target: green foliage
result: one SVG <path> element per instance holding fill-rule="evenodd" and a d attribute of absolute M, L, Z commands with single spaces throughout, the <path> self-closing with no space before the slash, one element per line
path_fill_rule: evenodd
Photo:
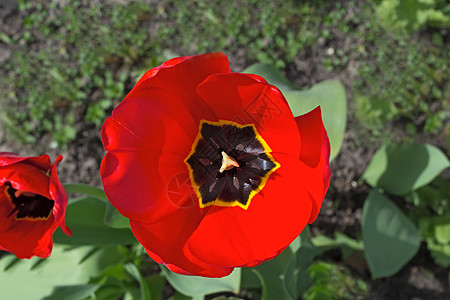
<path fill-rule="evenodd" d="M 170 271 L 166 267 L 162 267 L 162 272 L 168 281 L 176 290 L 184 295 L 194 297 L 202 297 L 208 294 L 227 291 L 234 292 L 238 292 L 240 288 L 241 276 L 241 269 L 237 268 L 228 276 L 221 278 L 209 278 L 194 276 L 188 276 L 180 275 Z"/>
<path fill-rule="evenodd" d="M 92 3 L 87 6 L 78 1 L 67 2 L 61 7 L 51 4 L 22 0 L 19 4 L 19 8 L 25 17 L 22 19 L 24 30 L 21 36 L 12 42 L 18 45 L 18 49 L 5 67 L 8 75 L 5 79 L 8 89 L 8 97 L 5 105 L 6 109 L 2 111 L 2 118 L 8 120 L 4 123 L 10 130 L 11 135 L 24 142 L 30 142 L 44 133 L 50 133 L 55 146 L 63 146 L 76 137 L 77 131 L 76 123 L 83 119 L 98 126 L 102 123 L 105 117 L 105 112 L 109 110 L 123 98 L 125 93 L 125 85 L 130 78 L 129 66 L 141 59 L 148 63 L 148 51 L 152 46 L 146 29 L 140 25 L 148 18 L 151 7 L 142 3 L 132 3 L 126 6 L 99 4 Z M 47 43 L 40 43 L 37 51 L 30 51 L 31 43 L 47 39 Z"/>
<path fill-rule="evenodd" d="M 448 204 L 450 203 L 450 181 L 438 176 L 432 183 L 418 190 L 412 194 L 411 200 L 414 205 L 410 213 L 411 218 L 418 224 L 422 239 L 426 241 L 428 249 L 436 263 L 444 267 L 450 266 L 450 209 Z"/>
<path fill-rule="evenodd" d="M 325 262 L 320 261 L 313 264 L 308 268 L 308 272 L 311 278 L 313 283 L 312 285 L 305 294 L 303 298 L 306 300 L 334 300 L 355 299 L 356 296 L 360 297 L 368 294 L 368 288 L 364 281 L 353 277 L 350 272 L 345 267 Z"/>
<path fill-rule="evenodd" d="M 246 1 L 244 6 L 241 1 L 204 1 L 198 0 L 194 1 L 172 0 L 168 2 L 178 9 L 168 14 L 166 18 L 175 19 L 177 24 L 183 24 L 159 33 L 174 37 L 168 47 L 172 49 L 182 48 L 196 52 L 207 52 L 216 50 L 245 49 L 245 55 L 252 60 L 273 64 L 278 68 L 282 68 L 300 52 L 315 43 L 317 27 L 320 23 L 318 11 L 320 6 L 308 3 L 299 3 L 295 1 Z"/>
<path fill-rule="evenodd" d="M 340 249 L 342 253 L 343 259 L 347 258 L 356 251 L 361 251 L 364 249 L 364 245 L 362 241 L 353 239 L 344 234 L 340 232 L 336 231 L 334 234 L 334 239 L 328 237 L 323 235 L 318 235 L 312 238 L 312 242 L 316 249 L 320 253 L 333 249 Z"/>
<path fill-rule="evenodd" d="M 387 198 L 374 189 L 366 200 L 363 208 L 362 229 L 366 255 L 373 277 L 379 277 L 390 276 L 400 269 L 417 251 L 419 231 L 421 239 L 427 242 L 427 246 L 436 262 L 447 268 L 450 263 L 450 243 L 448 239 L 450 224 L 448 205 L 450 192 L 449 181 L 437 176 L 445 169 L 449 167 L 450 163 L 446 156 L 436 147 L 425 144 L 407 144 L 399 146 L 382 146 L 373 157 L 362 177 L 366 181 L 375 188 L 381 188 L 388 193 L 401 196 L 408 196 L 414 205 L 412 209 L 407 211 L 408 218 Z M 384 244 L 389 244 L 389 252 L 383 252 Z M 420 226 L 418 230 L 411 220 Z"/>
<path fill-rule="evenodd" d="M 12 255 L 3 256 L 0 260 L 0 274 L 2 290 L 2 297 L 9 299 L 41 299 L 48 296 L 48 299 L 54 299 L 60 294 L 62 289 L 66 291 L 71 290 L 84 295 L 87 291 L 92 292 L 99 288 L 95 283 L 88 285 L 90 277 L 98 276 L 110 263 L 116 263 L 120 258 L 119 253 L 113 248 L 105 247 L 94 252 L 92 246 L 79 247 L 74 249 L 55 245 L 51 257 L 47 259 L 43 259 L 35 257 L 29 260 L 22 260 L 6 270 L 4 269 L 16 258 Z M 23 288 L 23 282 L 27 282 L 27 289 Z M 83 299 L 86 297 L 81 297 L 76 299 Z"/>
<path fill-rule="evenodd" d="M 376 190 L 372 190 L 369 195 L 364 204 L 362 218 L 362 233 L 365 249 L 365 255 L 373 278 L 387 277 L 392 275 L 399 271 L 418 251 L 420 243 L 419 231 L 407 216 L 390 200 Z"/>
<path fill-rule="evenodd" d="M 450 166 L 450 163 L 446 156 L 436 147 L 426 144 L 406 144 L 402 145 L 383 146 L 376 152 L 364 173 L 361 177 L 373 187 L 383 188 L 386 192 L 396 195 L 404 195 L 413 191 L 429 183 L 441 172 L 445 169 Z"/>
<path fill-rule="evenodd" d="M 136 241 L 129 229 L 111 228 L 104 223 L 105 209 L 105 203 L 95 198 L 87 196 L 88 197 L 79 198 L 71 201 L 67 207 L 67 214 L 65 219 L 67 226 L 71 229 L 73 233 L 71 237 L 66 236 L 59 228 L 55 233 L 53 237 L 55 242 L 74 245 L 121 245 L 134 244 Z"/>
<path fill-rule="evenodd" d="M 450 28 L 450 4 L 445 0 L 383 0 L 378 3 L 376 10 L 382 24 L 387 30 L 400 31 L 400 32 L 417 30 L 426 26 L 445 28 Z"/>
<path fill-rule="evenodd" d="M 450 95 L 447 84 L 450 79 L 450 74 L 447 69 L 448 62 L 450 58 L 450 45 L 434 45 L 422 43 L 416 38 L 408 35 L 396 36 L 390 35 L 377 25 L 373 17 L 368 16 L 368 26 L 364 43 L 365 45 L 361 53 L 365 58 L 363 63 L 358 70 L 358 74 L 353 87 L 356 95 L 355 100 L 355 110 L 361 126 L 377 136 L 388 136 L 392 139 L 392 133 L 386 132 L 386 126 L 396 121 L 410 122 L 419 130 L 431 134 L 436 134 L 444 131 L 449 105 L 447 99 Z M 410 136 L 414 135 L 416 131 L 410 131 Z M 435 36 L 441 37 L 439 33 L 435 33 Z"/>

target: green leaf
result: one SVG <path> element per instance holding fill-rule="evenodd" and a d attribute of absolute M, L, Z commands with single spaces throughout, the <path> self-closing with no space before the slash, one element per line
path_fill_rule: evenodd
<path fill-rule="evenodd" d="M 406 144 L 408 145 L 386 147 L 388 146 L 383 146 L 376 152 L 364 173 L 362 177 L 369 184 L 373 187 L 379 187 L 390 193 L 397 195 L 404 195 L 429 183 L 446 168 L 450 166 L 450 162 L 442 152 L 437 148 L 431 145 L 425 144 Z"/>
<path fill-rule="evenodd" d="M 66 236 L 59 228 L 54 234 L 53 238 L 56 243 L 79 245 L 103 245 L 132 244 L 137 242 L 130 229 L 116 229 L 105 225 L 103 221 L 105 212 L 105 203 L 95 198 L 89 197 L 85 197 L 75 201 L 71 201 L 67 207 L 66 214 L 66 223 L 73 233 L 71 237 Z"/>
<path fill-rule="evenodd" d="M 69 300 L 82 300 L 87 298 L 96 291 L 100 286 L 96 284 L 85 284 L 83 285 L 78 285 L 58 286 L 54 288 L 52 294 L 42 299 L 45 300 L 58 300 L 62 299 Z"/>
<path fill-rule="evenodd" d="M 7 270 L 4 268 L 17 258 L 13 255 L 5 255 L 0 260 L 0 289 L 2 299 L 41 299 L 51 294 L 55 287 L 54 293 L 58 290 L 56 287 L 66 286 L 83 285 L 87 284 L 90 278 L 100 275 L 101 271 L 108 265 L 112 263 L 117 262 L 120 258 L 115 248 L 105 247 L 85 258 L 87 254 L 92 252 L 92 247 L 78 247 L 69 251 L 67 250 L 67 246 L 54 245 L 51 256 L 45 259 L 34 257 L 28 260 L 22 260 L 12 266 Z M 34 266 L 39 262 L 38 267 Z"/>
<path fill-rule="evenodd" d="M 435 229 L 435 237 L 438 243 L 445 244 L 450 244 L 450 216 L 445 216 L 443 217 L 438 217 L 434 218 L 435 226 L 434 231 Z"/>
<path fill-rule="evenodd" d="M 294 298 L 290 296 L 285 287 L 284 280 L 285 273 L 288 268 L 289 263 L 293 255 L 292 251 L 288 246 L 282 253 L 272 260 L 266 261 L 252 269 L 260 279 L 262 286 L 262 300 L 269 300 L 273 299 L 282 300 L 293 300 Z"/>
<path fill-rule="evenodd" d="M 229 291 L 237 293 L 240 289 L 241 273 L 241 269 L 237 268 L 228 276 L 221 278 L 209 278 L 194 276 L 181 275 L 173 272 L 161 265 L 162 272 L 173 288 L 174 288 L 179 292 L 185 295 L 193 297 L 201 297 L 205 295 L 220 292 Z"/>
<path fill-rule="evenodd" d="M 259 278 L 253 270 L 253 268 L 242 268 L 241 271 L 241 289 L 256 289 L 261 288 L 261 282 Z"/>
<path fill-rule="evenodd" d="M 324 81 L 313 86 L 310 89 L 300 90 L 292 85 L 273 65 L 258 63 L 247 68 L 242 72 L 256 74 L 262 76 L 271 84 L 277 86 L 282 92 L 289 104 L 294 116 L 302 115 L 312 110 L 320 105 L 321 107 L 323 121 L 329 137 L 331 146 L 331 153 L 330 160 L 334 159 L 339 152 L 342 145 L 346 125 L 347 103 L 345 90 L 342 84 L 337 80 L 330 80 Z"/>
<path fill-rule="evenodd" d="M 362 234 L 365 247 L 365 255 L 373 278 L 377 278 L 391 276 L 401 269 L 418 251 L 420 244 L 420 238 L 418 230 L 414 224 L 402 213 L 398 207 L 387 198 L 375 190 L 372 190 L 364 203 L 362 217 Z"/>
<path fill-rule="evenodd" d="M 344 259 L 350 256 L 354 251 L 358 251 L 363 250 L 364 246 L 363 241 L 355 240 L 340 232 L 336 231 L 334 234 L 335 238 L 333 239 L 323 235 L 316 235 L 312 240 L 313 245 L 315 246 L 320 253 L 322 253 L 331 249 L 338 248 L 342 251 L 343 257 Z"/>
<path fill-rule="evenodd" d="M 77 193 L 82 194 L 96 198 L 101 200 L 108 201 L 108 199 L 103 189 L 84 184 L 65 184 L 63 185 L 67 193 Z"/>
<path fill-rule="evenodd" d="M 446 268 L 450 266 L 450 244 L 441 244 L 436 242 L 432 239 L 427 239 L 427 247 L 431 253 L 431 255 L 437 264 L 441 265 L 442 267 Z"/>
<path fill-rule="evenodd" d="M 293 299 L 298 299 L 310 287 L 311 280 L 308 274 L 308 268 L 311 263 L 317 254 L 317 250 L 311 242 L 309 230 L 309 227 L 305 227 L 298 239 L 300 244 L 297 250 L 295 252 L 295 247 L 291 247 L 292 245 L 296 243 L 297 239 L 290 245 L 290 249 L 294 250 L 294 253 L 289 262 L 283 276 L 283 284 L 285 289 Z"/>
<path fill-rule="evenodd" d="M 139 282 L 140 290 L 141 294 L 140 295 L 140 299 L 143 300 L 150 300 L 152 299 L 150 291 L 146 282 L 138 268 L 132 263 L 128 263 L 124 265 L 125 270 L 131 275 Z"/>
<path fill-rule="evenodd" d="M 107 203 L 106 201 L 106 209 L 104 217 L 104 223 L 109 226 L 113 228 L 130 228 L 129 220 L 118 212 L 116 208 L 108 201 Z"/>
<path fill-rule="evenodd" d="M 151 293 L 151 298 L 154 299 L 162 299 L 162 295 L 164 287 L 166 280 L 161 273 L 160 273 L 145 277 L 145 281 L 146 281 Z"/>

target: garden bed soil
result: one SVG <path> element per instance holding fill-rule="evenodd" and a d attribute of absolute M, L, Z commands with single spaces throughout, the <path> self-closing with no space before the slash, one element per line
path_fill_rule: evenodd
<path fill-rule="evenodd" d="M 317 220 L 311 227 L 312 234 L 324 234 L 333 238 L 334 231 L 340 231 L 354 238 L 360 237 L 360 228 L 362 207 L 369 190 L 368 186 L 360 181 L 360 177 L 367 166 L 378 145 L 368 145 L 362 142 L 364 137 L 359 136 L 358 122 L 353 116 L 351 85 L 357 73 L 357 68 L 361 61 L 357 60 L 349 60 L 346 69 L 330 71 L 324 69 L 320 63 L 321 57 L 325 55 L 328 47 L 324 45 L 308 57 L 298 57 L 284 70 L 287 77 L 296 85 L 306 87 L 327 79 L 338 78 L 345 86 L 349 103 L 348 123 L 341 151 L 331 164 L 332 175 L 330 187 Z M 351 269 L 354 274 L 367 282 L 370 290 L 366 299 L 374 300 L 389 299 L 441 300 L 450 299 L 450 292 L 448 270 L 435 264 L 423 243 L 419 252 L 398 274 L 388 278 L 372 280 L 363 259 L 351 259 L 343 262 L 339 252 L 333 251 L 324 253 L 321 258 L 327 261 L 342 263 Z M 78 135 L 74 141 L 69 143 L 66 149 L 54 149 L 50 147 L 50 137 L 43 135 L 35 145 L 23 145 L 7 137 L 0 128 L 0 152 L 9 151 L 25 156 L 35 156 L 47 152 L 53 160 L 60 154 L 64 157 L 58 168 L 62 183 L 77 182 L 101 186 L 99 167 L 104 153 L 98 128 L 79 122 L 77 126 Z M 21 30 L 20 18 L 17 17 L 18 11 L 13 0 L 3 0 L 0 4 L 0 25 L 5 32 L 12 33 Z M 227 52 L 233 71 L 240 71 L 252 63 L 246 60 L 244 50 Z M 6 61 L 14 50 L 13 46 L 0 42 L 0 65 Z M 343 46 L 345 39 L 336 35 L 335 47 Z M 127 89 L 132 89 L 130 84 Z"/>

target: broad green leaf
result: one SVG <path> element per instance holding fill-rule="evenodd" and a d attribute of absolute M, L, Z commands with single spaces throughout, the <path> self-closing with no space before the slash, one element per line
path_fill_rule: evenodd
<path fill-rule="evenodd" d="M 104 223 L 109 226 L 111 227 L 120 229 L 121 228 L 130 228 L 129 220 L 118 212 L 116 208 L 108 201 L 107 203 L 106 201 L 106 209 L 104 217 Z"/>
<path fill-rule="evenodd" d="M 192 300 L 192 297 L 186 296 L 178 292 L 177 292 L 167 300 Z"/>
<path fill-rule="evenodd" d="M 126 290 L 124 284 L 123 278 L 119 279 L 113 275 L 106 274 L 110 272 L 103 272 L 101 276 L 105 276 L 103 278 L 101 287 L 96 291 L 94 300 L 103 300 L 118 299 L 122 295 L 123 295 Z M 123 272 L 124 270 L 123 264 L 119 264 Z M 109 267 L 114 268 L 118 265 Z"/>
<path fill-rule="evenodd" d="M 242 268 L 241 271 L 241 289 L 252 289 L 261 288 L 261 282 L 259 278 L 253 270 L 253 268 Z"/>
<path fill-rule="evenodd" d="M 137 268 L 135 264 L 131 263 L 128 263 L 124 265 L 125 270 L 137 280 L 139 284 L 140 288 L 140 299 L 143 300 L 150 300 L 152 299 L 150 291 L 146 282 L 138 268 Z"/>
<path fill-rule="evenodd" d="M 67 246 L 54 245 L 52 253 L 50 257 L 45 259 L 34 257 L 28 260 L 22 260 L 15 264 L 7 270 L 5 269 L 16 256 L 10 255 L 5 255 L 0 260 L 0 293 L 2 299 L 41 299 L 51 294 L 54 288 L 64 286 L 83 285 L 87 284 L 90 278 L 98 276 L 107 265 L 117 261 L 120 259 L 115 248 L 105 247 L 86 257 L 91 251 L 93 247 L 78 247 L 69 251 L 67 250 Z M 36 267 L 37 262 L 42 262 Z"/>
<path fill-rule="evenodd" d="M 179 292 L 185 295 L 193 297 L 201 297 L 208 294 L 227 291 L 238 292 L 240 288 L 241 274 L 241 269 L 237 268 L 228 276 L 221 278 L 209 278 L 194 276 L 181 275 L 173 272 L 161 265 L 162 272 L 173 288 L 174 288 Z"/>
<path fill-rule="evenodd" d="M 310 238 L 309 227 L 305 227 L 300 236 L 289 246 L 294 252 L 288 264 L 283 277 L 283 283 L 284 287 L 292 299 L 298 299 L 309 288 L 311 281 L 307 271 L 309 266 L 317 254 L 316 249 L 312 243 Z M 298 241 L 300 242 L 298 247 L 290 247 Z M 293 249 L 297 248 L 297 250 Z"/>
<path fill-rule="evenodd" d="M 42 299 L 45 300 L 58 300 L 62 299 L 67 300 L 82 300 L 87 298 L 96 291 L 100 286 L 96 284 L 85 284 L 83 285 L 76 285 L 58 286 L 54 288 L 52 294 Z"/>
<path fill-rule="evenodd" d="M 164 287 L 166 280 L 162 274 L 158 273 L 159 274 L 154 274 L 150 276 L 145 277 L 145 281 L 146 281 L 151 293 L 151 298 L 154 299 L 159 300 L 157 299 L 162 299 L 162 295 Z"/>
<path fill-rule="evenodd" d="M 293 300 L 294 298 L 290 296 L 285 287 L 284 280 L 285 273 L 288 268 L 289 263 L 293 255 L 292 251 L 288 246 L 282 253 L 272 260 L 266 261 L 252 269 L 260 279 L 262 287 L 262 300 L 269 300 L 273 299 L 282 300 Z"/>
<path fill-rule="evenodd" d="M 256 74 L 262 76 L 271 84 L 277 86 L 282 92 L 289 104 L 289 105 L 295 117 L 307 113 L 320 105 L 321 107 L 323 121 L 329 137 L 331 146 L 331 153 L 330 160 L 334 159 L 339 152 L 342 144 L 346 125 L 347 103 L 345 90 L 342 84 L 337 80 L 329 80 L 321 82 L 313 86 L 309 89 L 301 90 L 293 86 L 273 65 L 258 63 L 247 68 L 242 72 Z"/>
<path fill-rule="evenodd" d="M 377 278 L 391 276 L 401 269 L 418 251 L 420 244 L 420 238 L 418 230 L 414 224 L 406 217 L 396 205 L 383 195 L 373 189 L 364 203 L 362 217 L 362 233 L 365 249 L 365 255 L 373 278 Z"/>
<path fill-rule="evenodd" d="M 406 144 L 408 145 L 394 146 L 389 147 L 383 146 L 376 152 L 364 173 L 362 177 L 369 184 L 373 187 L 379 187 L 390 193 L 397 195 L 404 195 L 429 183 L 446 168 L 450 166 L 450 162 L 442 152 L 437 148 L 431 145 L 425 144 Z"/>
<path fill-rule="evenodd" d="M 116 229 L 105 225 L 103 221 L 105 212 L 105 203 L 102 201 L 92 197 L 86 197 L 75 201 L 71 201 L 67 207 L 66 212 L 66 223 L 73 233 L 71 237 L 66 236 L 59 228 L 54 234 L 53 238 L 56 243 L 79 245 L 103 245 L 130 244 L 137 243 L 130 229 Z"/>
<path fill-rule="evenodd" d="M 101 200 L 108 201 L 107 197 L 103 189 L 84 184 L 65 184 L 63 185 L 67 193 L 73 193 L 84 194 L 84 195 L 93 197 Z"/>

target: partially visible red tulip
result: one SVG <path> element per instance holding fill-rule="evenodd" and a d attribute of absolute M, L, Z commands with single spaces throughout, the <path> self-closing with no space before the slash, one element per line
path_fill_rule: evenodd
<path fill-rule="evenodd" d="M 31 258 L 32 256 L 47 257 L 51 254 L 53 244 L 52 235 L 59 226 L 67 235 L 71 235 L 70 229 L 66 227 L 64 220 L 68 197 L 58 178 L 57 171 L 57 163 L 62 160 L 62 156 L 58 156 L 54 164 L 51 164 L 49 156 L 45 154 L 38 157 L 22 157 L 12 153 L 0 152 L 0 250 L 5 250 L 13 253 L 19 258 Z"/>

